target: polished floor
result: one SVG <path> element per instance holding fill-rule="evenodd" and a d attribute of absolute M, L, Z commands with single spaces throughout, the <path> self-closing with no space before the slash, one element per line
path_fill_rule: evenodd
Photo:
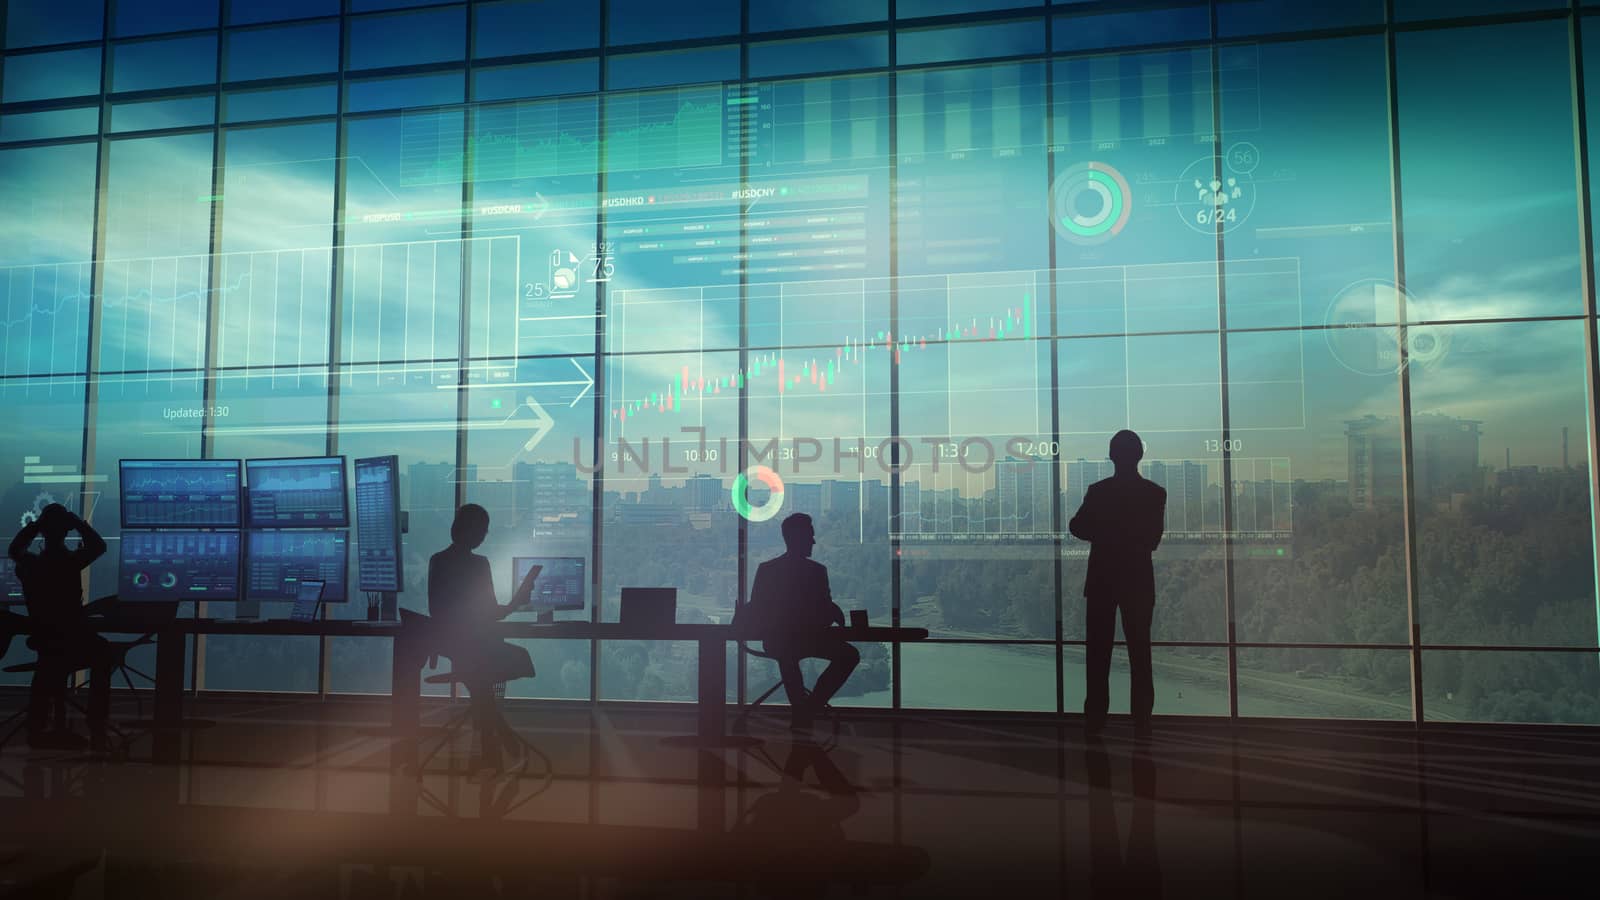
<path fill-rule="evenodd" d="M 694 727 L 692 709 L 514 708 L 509 720 L 535 746 L 512 775 L 486 779 L 471 773 L 470 740 L 446 746 L 416 777 L 384 727 L 388 710 L 378 701 L 228 697 L 192 704 L 197 721 L 181 732 L 132 732 L 122 754 L 104 761 L 70 750 L 32 751 L 16 736 L 0 752 L 0 893 L 64 898 L 889 897 L 1534 897 L 1590 894 L 1600 850 L 1600 732 L 1478 728 L 1411 729 L 1294 722 L 1240 726 L 1189 720 L 1161 722 L 1147 748 L 1114 723 L 1100 742 L 1086 743 L 1076 722 L 951 715 L 846 718 L 808 743 L 791 740 L 780 717 L 755 720 L 747 746 L 701 751 L 672 739 Z M 440 702 L 426 711 L 429 723 L 442 724 L 455 710 Z M 20 698 L 5 695 L 0 714 L 15 710 Z"/>

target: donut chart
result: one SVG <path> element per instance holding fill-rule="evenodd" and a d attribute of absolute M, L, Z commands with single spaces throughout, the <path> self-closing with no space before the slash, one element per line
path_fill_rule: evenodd
<path fill-rule="evenodd" d="M 1130 217 L 1133 205 L 1131 188 L 1126 178 L 1115 168 L 1101 162 L 1083 162 L 1065 169 L 1056 179 L 1051 189 L 1050 201 L 1052 226 L 1061 237 L 1076 244 L 1087 246 L 1102 244 L 1112 239 L 1124 229 Z"/>
<path fill-rule="evenodd" d="M 752 522 L 764 522 L 775 517 L 783 504 L 784 496 L 784 486 L 782 480 L 774 470 L 764 465 L 753 465 L 737 476 L 733 482 L 731 492 L 733 507 L 742 517 Z M 767 500 L 759 506 L 753 506 L 746 495 L 751 480 L 758 481 L 770 490 L 770 494 Z"/>

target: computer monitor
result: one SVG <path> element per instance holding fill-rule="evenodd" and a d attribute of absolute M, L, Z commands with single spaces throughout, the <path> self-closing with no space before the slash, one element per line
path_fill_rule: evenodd
<path fill-rule="evenodd" d="M 0 557 L 0 605 L 9 604 L 19 604 L 25 601 L 21 584 L 16 575 L 14 561 L 7 557 Z"/>
<path fill-rule="evenodd" d="M 252 531 L 247 534 L 244 595 L 248 600 L 290 602 L 297 598 L 300 584 L 305 581 L 322 581 L 325 585 L 322 597 L 324 602 L 342 602 L 346 601 L 347 532 L 343 530 L 302 530 L 298 531 Z"/>
<path fill-rule="evenodd" d="M 290 615 L 291 621 L 300 622 L 310 622 L 315 621 L 320 607 L 325 586 L 324 582 L 315 580 L 304 580 L 299 582 L 293 608 Z"/>
<path fill-rule="evenodd" d="M 138 532 L 125 530 L 121 533 L 118 595 L 122 602 L 200 600 L 236 600 L 239 595 L 240 537 L 238 532 L 204 531 L 170 531 Z"/>
<path fill-rule="evenodd" d="M 356 459 L 355 464 L 355 495 L 358 549 L 358 589 L 366 591 L 397 592 L 403 589 L 403 568 L 398 479 L 398 456 L 390 456 Z"/>
<path fill-rule="evenodd" d="M 585 560 L 581 557 L 516 557 L 513 561 L 513 579 L 511 585 L 513 591 L 518 587 L 534 565 L 542 566 L 542 570 L 535 583 L 528 609 L 541 614 L 565 610 L 582 610 L 586 608 L 585 598 L 587 582 Z"/>
<path fill-rule="evenodd" d="M 121 526 L 125 528 L 238 528 L 241 516 L 240 489 L 240 461 L 235 459 L 173 460 L 124 459 L 119 461 Z"/>
<path fill-rule="evenodd" d="M 344 456 L 332 457 L 245 460 L 248 501 L 245 512 L 245 523 L 248 528 L 312 527 L 348 527 L 348 517 Z"/>

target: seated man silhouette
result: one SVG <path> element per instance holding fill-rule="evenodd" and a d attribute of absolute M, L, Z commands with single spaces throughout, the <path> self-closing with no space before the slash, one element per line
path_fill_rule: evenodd
<path fill-rule="evenodd" d="M 1089 486 L 1081 506 L 1069 523 L 1070 533 L 1091 544 L 1084 593 L 1086 601 L 1086 693 L 1084 709 L 1086 731 L 1092 738 L 1102 729 L 1109 706 L 1109 674 L 1117 612 L 1120 608 L 1131 669 L 1130 706 L 1137 738 L 1148 738 L 1154 698 L 1150 640 L 1155 596 L 1152 555 L 1159 545 L 1164 530 L 1165 489 L 1139 475 L 1138 465 L 1143 455 L 1143 441 L 1131 430 L 1121 430 L 1111 438 L 1109 452 L 1116 474 Z"/>
<path fill-rule="evenodd" d="M 502 769 L 501 718 L 495 702 L 494 686 L 508 680 L 535 676 L 533 662 L 525 649 L 494 637 L 490 626 L 529 604 L 534 582 L 533 573 L 517 588 L 510 604 L 501 607 L 497 600 L 488 559 L 473 552 L 487 536 L 491 517 L 481 505 L 465 504 L 457 511 L 451 529 L 451 545 L 430 557 L 428 572 L 428 612 L 435 627 L 436 642 L 429 652 L 429 668 L 435 667 L 439 655 L 450 657 L 453 673 L 469 691 L 475 728 L 482 742 L 482 766 L 487 769 Z"/>
<path fill-rule="evenodd" d="M 783 520 L 781 527 L 787 553 L 760 564 L 756 572 L 749 604 L 748 622 L 752 634 L 763 641 L 765 651 L 776 658 L 790 707 L 793 730 L 809 731 L 818 711 L 822 710 L 860 662 L 859 651 L 828 626 L 845 624 L 844 612 L 833 602 L 826 567 L 810 559 L 816 538 L 811 517 L 798 512 Z M 811 691 L 806 692 L 799 663 L 803 658 L 820 658 L 830 662 Z"/>
<path fill-rule="evenodd" d="M 12 540 L 7 553 L 13 561 L 34 630 L 27 643 L 38 653 L 27 713 L 27 731 L 30 744 L 58 746 L 83 739 L 66 734 L 48 734 L 47 727 L 52 706 L 63 699 L 70 674 L 85 667 L 91 670 L 89 703 L 87 713 L 92 748 L 106 750 L 110 679 L 115 662 L 111 644 L 97 633 L 82 604 L 82 572 L 105 552 L 108 545 L 88 523 L 57 502 L 45 507 L 36 520 L 23 527 Z M 78 549 L 68 549 L 65 538 L 74 530 L 82 537 Z M 29 549 L 35 537 L 43 537 L 43 547 L 37 555 Z"/>

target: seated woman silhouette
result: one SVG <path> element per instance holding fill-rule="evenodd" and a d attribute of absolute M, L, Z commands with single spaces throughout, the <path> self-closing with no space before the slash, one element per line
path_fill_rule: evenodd
<path fill-rule="evenodd" d="M 491 626 L 528 604 L 534 582 L 531 577 L 518 586 L 511 602 L 503 607 L 497 602 L 489 560 L 473 552 L 486 538 L 491 518 L 481 505 L 465 504 L 457 511 L 451 529 L 451 545 L 430 557 L 428 572 L 428 612 L 436 629 L 437 642 L 430 652 L 430 669 L 441 654 L 451 659 L 453 673 L 470 694 L 475 726 L 483 746 L 482 766 L 491 769 L 502 769 L 501 718 L 495 702 L 494 685 L 510 680 L 536 675 L 527 650 L 494 637 Z"/>
<path fill-rule="evenodd" d="M 73 739 L 67 734 L 50 735 L 46 730 L 52 705 L 65 696 L 66 683 L 72 672 L 85 668 L 91 669 L 89 705 L 87 715 L 93 749 L 106 750 L 110 679 L 114 661 L 110 643 L 96 632 L 86 615 L 82 601 L 82 572 L 106 551 L 107 544 L 89 524 L 57 502 L 44 507 L 37 519 L 22 528 L 7 549 L 22 587 L 33 633 L 27 642 L 39 655 L 30 691 L 27 719 L 28 740 L 34 746 L 57 745 Z M 67 548 L 66 537 L 74 530 L 82 537 L 78 549 Z M 36 537 L 43 537 L 42 551 L 34 553 L 30 547 Z"/>
<path fill-rule="evenodd" d="M 844 626 L 845 616 L 833 601 L 826 567 L 810 558 L 816 541 L 812 519 L 802 512 L 788 516 L 780 525 L 788 552 L 758 565 L 746 613 L 734 623 L 763 640 L 764 649 L 776 659 L 791 709 L 791 729 L 802 734 L 812 729 L 815 717 L 844 684 L 860 661 L 860 652 L 841 635 L 829 629 L 831 625 Z M 805 690 L 799 661 L 807 658 L 825 659 L 829 663 L 810 692 Z"/>

